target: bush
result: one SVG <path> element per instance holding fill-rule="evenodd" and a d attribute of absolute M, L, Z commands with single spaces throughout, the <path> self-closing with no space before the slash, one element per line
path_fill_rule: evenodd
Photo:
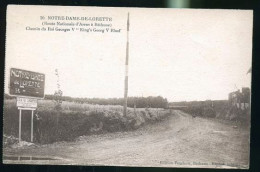
<path fill-rule="evenodd" d="M 206 107 L 205 109 L 204 107 L 203 116 L 213 118 L 217 117 L 216 116 L 216 114 L 214 109 L 209 107 Z"/>
<path fill-rule="evenodd" d="M 41 100 L 38 104 L 39 108 L 36 110 L 39 117 L 39 121 L 34 116 L 34 141 L 40 143 L 51 143 L 59 141 L 70 141 L 80 136 L 85 135 L 105 133 L 110 132 L 127 131 L 136 129 L 146 124 L 161 120 L 167 116 L 168 111 L 163 109 L 141 109 L 128 108 L 127 116 L 123 116 L 123 107 L 121 106 L 80 104 L 69 102 L 63 102 L 61 106 L 62 110 L 56 110 L 55 107 L 54 102 L 46 100 Z M 19 112 L 15 104 L 15 100 L 5 100 L 4 105 L 4 134 L 18 137 L 18 132 Z M 31 111 L 22 111 L 22 139 L 26 141 L 30 141 Z"/>

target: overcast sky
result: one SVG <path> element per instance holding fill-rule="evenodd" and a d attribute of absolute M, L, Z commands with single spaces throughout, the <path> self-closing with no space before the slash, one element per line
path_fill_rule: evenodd
<path fill-rule="evenodd" d="M 5 91 L 7 94 L 10 67 L 18 68 L 46 74 L 45 94 L 53 94 L 57 88 L 56 83 L 55 69 L 59 70 L 61 88 L 65 96 L 77 97 L 100 98 L 124 97 L 124 78 L 125 68 L 127 12 L 130 12 L 129 53 L 129 96 L 162 96 L 171 101 L 182 101 L 214 99 L 227 99 L 228 93 L 242 87 L 250 87 L 251 79 L 251 74 L 245 75 L 252 64 L 252 12 L 235 10 L 192 10 L 162 9 L 91 8 L 71 7 L 53 7 L 49 9 L 42 7 L 31 9 L 21 6 L 19 8 L 9 7 L 7 30 L 6 71 Z M 113 18 L 112 27 L 121 29 L 121 33 L 109 33 L 61 32 L 25 31 L 26 26 L 37 27 L 42 27 L 38 16 L 105 16 Z"/>

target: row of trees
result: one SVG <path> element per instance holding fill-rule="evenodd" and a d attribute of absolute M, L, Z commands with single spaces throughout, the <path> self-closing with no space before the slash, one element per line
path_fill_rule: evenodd
<path fill-rule="evenodd" d="M 229 101 L 225 100 L 206 100 L 204 101 L 186 101 L 174 102 L 170 102 L 169 105 L 174 106 L 213 106 L 219 104 L 225 104 Z"/>
<path fill-rule="evenodd" d="M 167 99 L 160 96 L 154 97 L 151 96 L 147 97 L 128 97 L 128 107 L 144 108 L 148 107 L 155 108 L 167 108 L 168 104 L 168 103 Z M 108 99 L 102 98 L 75 98 L 67 96 L 62 96 L 61 99 L 63 101 L 75 102 L 80 103 L 98 104 L 101 105 L 123 105 L 124 103 L 124 99 L 122 98 L 106 98 Z M 52 95 L 45 95 L 45 99 L 52 100 L 53 100 L 56 98 Z"/>
<path fill-rule="evenodd" d="M 128 97 L 128 107 L 144 108 L 148 107 L 155 108 L 166 108 L 168 107 L 168 103 L 167 99 L 160 96 L 155 97 L 151 96 L 147 97 Z M 123 105 L 124 103 L 124 99 L 122 98 L 106 98 L 108 99 L 102 98 L 75 98 L 67 96 L 59 96 L 59 101 L 66 101 L 80 103 L 98 104 L 101 105 Z M 45 99 L 48 100 L 52 100 L 57 101 L 57 97 L 55 93 L 54 95 L 45 95 Z M 11 96 L 7 94 L 5 94 L 5 99 L 12 99 L 16 97 L 12 96 Z"/>

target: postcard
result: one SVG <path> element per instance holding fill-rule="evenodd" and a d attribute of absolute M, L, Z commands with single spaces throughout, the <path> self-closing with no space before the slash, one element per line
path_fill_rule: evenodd
<path fill-rule="evenodd" d="M 43 6 L 23 5 L 9 5 L 7 9 L 5 72 L 3 139 L 3 164 L 37 164 L 62 165 L 106 166 L 202 168 L 223 168 L 248 169 L 250 162 L 251 88 L 252 46 L 253 10 L 193 9 L 131 8 L 103 7 Z"/>

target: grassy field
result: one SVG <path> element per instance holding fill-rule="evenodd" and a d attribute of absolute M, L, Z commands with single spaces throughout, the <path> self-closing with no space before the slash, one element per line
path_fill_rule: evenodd
<path fill-rule="evenodd" d="M 58 141 L 70 141 L 80 136 L 87 135 L 121 131 L 127 131 L 136 129 L 144 125 L 162 120 L 169 114 L 168 110 L 157 108 L 129 108 L 126 116 L 123 115 L 123 107 L 119 105 L 96 105 L 92 104 L 69 102 L 63 101 L 61 105 L 61 110 L 55 110 L 55 102 L 51 100 L 39 100 L 38 103 L 37 113 L 41 120 L 37 120 L 34 116 L 34 141 L 40 143 L 52 143 Z M 19 113 L 17 108 L 15 99 L 14 99 L 4 101 L 4 137 L 5 135 L 4 146 L 8 146 L 9 144 L 8 138 L 11 136 L 18 138 L 18 127 Z M 23 111 L 22 116 L 22 139 L 28 141 L 30 140 L 30 133 L 31 111 Z"/>

